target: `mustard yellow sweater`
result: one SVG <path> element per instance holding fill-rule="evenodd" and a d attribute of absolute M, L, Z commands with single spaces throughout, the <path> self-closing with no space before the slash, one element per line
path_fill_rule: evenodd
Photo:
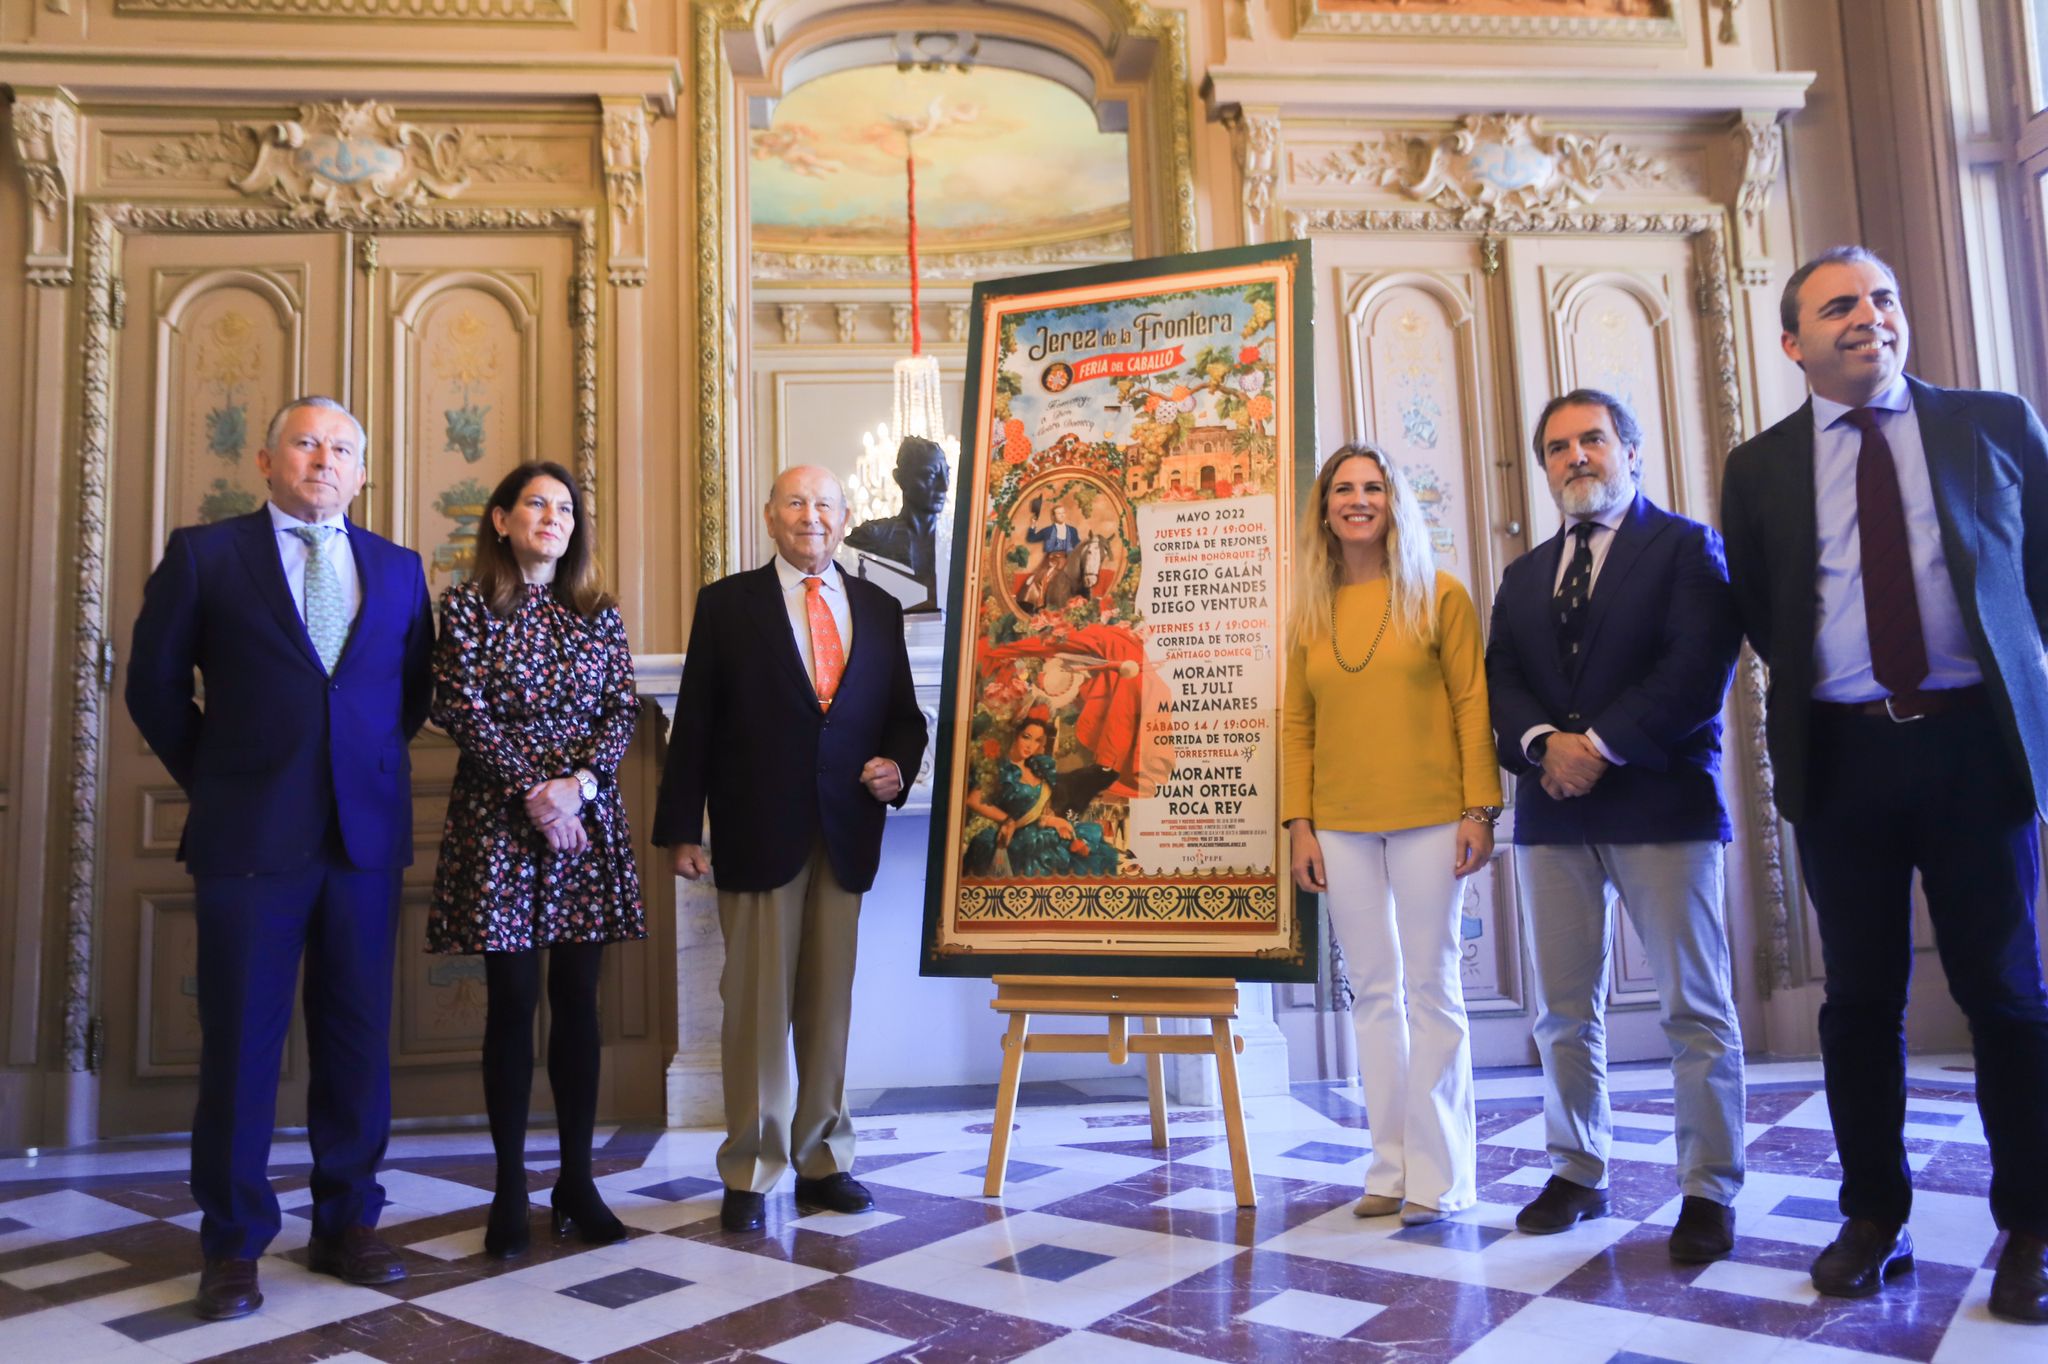
<path fill-rule="evenodd" d="M 1455 822 L 1466 807 L 1503 803 L 1490 722 L 1479 619 L 1467 591 L 1454 577 L 1440 571 L 1436 580 L 1435 639 L 1418 639 L 1391 622 L 1369 665 L 1355 675 L 1341 669 L 1326 630 L 1290 650 L 1282 718 L 1283 791 L 1281 820 L 1309 817 L 1317 827 L 1356 832 L 1385 832 Z M 1338 589 L 1337 628 L 1345 660 L 1355 666 L 1366 657 L 1386 612 L 1389 583 L 1383 579 Z"/>

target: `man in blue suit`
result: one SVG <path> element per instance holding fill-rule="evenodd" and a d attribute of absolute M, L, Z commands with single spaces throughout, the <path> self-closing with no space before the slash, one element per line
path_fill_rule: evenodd
<path fill-rule="evenodd" d="M 2048 438 L 2030 406 L 2011 394 L 1934 388 L 1904 374 L 1910 332 L 1893 272 L 1865 247 L 1834 247 L 1792 274 L 1781 297 L 1782 348 L 1805 372 L 1812 400 L 1729 456 L 1722 503 L 1731 577 L 1744 630 L 1771 672 L 1767 727 L 1778 809 L 1791 821 L 1821 940 L 1826 984 L 1819 1025 L 1828 1103 L 1843 1169 L 1840 1234 L 1812 1265 L 1813 1284 L 1826 1295 L 1869 1296 L 1913 1264 L 1910 1178 L 1902 1134 L 1906 1100 L 1904 1016 L 1911 965 L 1912 880 L 1918 871 L 1949 989 L 1970 1023 L 1977 1065 L 1976 1092 L 1991 1156 L 1991 1213 L 2008 1237 L 1994 1274 L 1990 1311 L 2017 1322 L 2048 1323 L 2048 1012 L 2032 906 L 2040 875 L 2035 821 L 2048 805 Z"/>
<path fill-rule="evenodd" d="M 1486 662 L 1497 746 L 1504 766 L 1519 774 L 1515 805 L 1515 863 L 1535 967 L 1538 1013 L 1534 1031 L 1546 1079 L 1545 1117 L 1552 1176 L 1516 1220 L 1524 1233 L 1551 1234 L 1606 1213 L 1611 1120 L 1605 1080 L 1604 1004 L 1613 939 L 1608 904 L 1618 894 L 1646 950 L 1659 991 L 1662 1027 L 1672 1052 L 1681 1205 L 1668 1250 L 1682 1264 L 1718 1260 L 1733 1250 L 1735 1197 L 1743 1181 L 1745 1087 L 1723 893 L 1723 849 L 1731 829 L 1718 784 L 1721 708 L 1741 642 L 1718 535 L 1706 526 L 1665 511 L 1639 492 L 1641 431 L 1628 406 L 1604 392 L 1581 389 L 1550 401 L 1537 421 L 1534 447 L 1565 522 L 1558 534 L 1509 565 L 1496 598 Z"/>
<path fill-rule="evenodd" d="M 797 466 L 777 477 L 764 512 L 777 553 L 769 563 L 702 588 L 698 595 L 654 822 L 653 842 L 674 848 L 674 870 L 692 881 L 714 870 L 726 955 L 721 979 L 723 1088 L 727 1135 L 717 1154 L 726 1231 L 751 1231 L 763 1226 L 766 1194 L 793 1164 L 798 1206 L 854 1214 L 872 1206 L 872 1195 L 852 1175 L 854 1131 L 844 1088 L 860 899 L 876 878 L 886 807 L 903 805 L 926 748 L 927 726 L 915 698 L 899 602 L 878 586 L 846 575 L 831 560 L 847 528 L 848 508 L 838 481 L 822 467 Z M 798 1087 L 792 1097 L 785 1063 L 793 1034 Z"/>
<path fill-rule="evenodd" d="M 386 1147 L 390 1112 L 387 1040 L 400 877 L 413 855 L 408 743 L 427 715 L 432 620 L 419 556 L 349 523 L 342 514 L 366 478 L 363 428 L 333 399 L 303 396 L 276 413 L 255 462 L 270 488 L 269 504 L 248 516 L 173 532 L 147 585 L 128 672 L 125 701 L 142 735 L 190 799 L 180 856 L 195 880 L 201 1058 L 191 1175 L 205 1263 L 196 1304 L 207 1320 L 242 1316 L 262 1304 L 255 1263 L 279 1229 L 279 1207 L 266 1176 L 281 1061 L 301 959 L 310 1061 L 307 1126 L 313 1156 L 311 1269 L 365 1285 L 404 1278 L 405 1267 L 373 1230 L 385 1199 L 375 1173 Z M 204 681 L 203 703 L 195 698 L 194 669 Z"/>

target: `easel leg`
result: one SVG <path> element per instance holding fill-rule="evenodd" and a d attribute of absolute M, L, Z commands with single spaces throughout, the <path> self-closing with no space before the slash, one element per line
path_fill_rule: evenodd
<path fill-rule="evenodd" d="M 1028 1013 L 1013 1013 L 1003 1044 L 1005 1054 L 998 1091 L 997 1104 L 984 1183 L 984 1197 L 999 1197 L 1003 1189 L 1028 1027 Z"/>
<path fill-rule="evenodd" d="M 1256 1203 L 1236 1063 L 1236 1049 L 1230 1021 L 1227 1017 L 1212 1018 L 1212 1032 L 1237 1204 L 1241 1207 L 1254 1207 Z"/>
<path fill-rule="evenodd" d="M 1145 1061 L 1146 1068 L 1152 1144 L 1156 1148 L 1164 1149 L 1168 1143 L 1166 1127 L 1167 1121 L 1164 1081 L 1164 1057 L 1157 1052 L 1147 1054 Z M 1158 1018 L 1140 1018 L 1140 1030 L 1158 1036 L 1163 1030 Z"/>

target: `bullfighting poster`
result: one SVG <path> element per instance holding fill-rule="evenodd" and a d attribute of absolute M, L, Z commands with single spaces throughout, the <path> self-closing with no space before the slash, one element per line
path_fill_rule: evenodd
<path fill-rule="evenodd" d="M 1314 470 L 1309 246 L 1290 242 L 983 283 L 974 292 L 927 888 L 924 974 L 1154 974 L 1307 981 L 1315 976 L 1315 902 L 1293 892 L 1278 811 L 1284 619 L 1297 508 Z"/>

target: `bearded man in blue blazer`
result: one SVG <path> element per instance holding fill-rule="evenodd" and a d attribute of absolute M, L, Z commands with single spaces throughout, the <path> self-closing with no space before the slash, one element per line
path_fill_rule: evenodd
<path fill-rule="evenodd" d="M 242 1316 L 262 1304 L 255 1263 L 280 1227 L 279 1205 L 266 1176 L 280 1066 L 302 957 L 310 1064 L 307 1125 L 313 1159 L 311 1269 L 365 1285 L 404 1278 L 404 1264 L 373 1232 L 385 1198 L 375 1172 L 386 1148 L 390 1116 L 388 1035 L 400 875 L 414 857 L 408 744 L 428 713 L 433 626 L 420 557 L 349 522 L 343 513 L 366 479 L 363 428 L 333 399 L 302 396 L 275 414 L 255 463 L 271 489 L 268 504 L 252 514 L 173 532 L 146 588 L 129 665 L 125 700 L 139 730 L 190 800 L 180 853 L 196 886 L 198 1005 L 203 1036 L 190 1184 L 202 1212 L 198 1314 L 212 1320 Z"/>
<path fill-rule="evenodd" d="M 2040 872 L 2035 822 L 2048 805 L 2048 437 L 2026 401 L 2003 393 L 1934 388 L 1904 374 L 1910 332 L 1894 272 L 1865 247 L 1834 247 L 1793 273 L 1781 298 L 1782 349 L 1806 373 L 1812 400 L 1729 456 L 1722 505 L 1731 579 L 1745 632 L 1771 671 L 1767 725 L 1778 809 L 1791 821 L 1821 940 L 1826 984 L 1818 1022 L 1829 1108 L 1843 1170 L 1840 1233 L 1813 1263 L 1812 1280 L 1822 1294 L 1866 1297 L 1912 1266 L 1911 1182 L 1902 1133 L 1906 1102 L 1904 1015 L 1911 967 L 1912 880 L 1918 872 L 1950 990 L 1971 1025 L 1977 1093 L 1992 1164 L 1991 1213 L 2008 1236 L 1994 1275 L 1990 1311 L 2017 1322 L 2048 1323 L 2048 1019 L 2033 908 Z"/>
<path fill-rule="evenodd" d="M 1514 832 L 1516 873 L 1529 933 L 1539 1007 L 1534 1031 L 1545 1076 L 1546 1141 L 1553 1175 L 1516 1219 L 1523 1233 L 1552 1234 L 1606 1212 L 1612 1122 L 1605 1080 L 1604 1008 L 1614 936 L 1609 901 L 1618 894 L 1649 957 L 1672 1058 L 1681 1207 L 1668 1244 L 1675 1261 L 1697 1264 L 1726 1257 L 1734 1245 L 1733 1202 L 1744 1178 L 1745 1084 L 1723 889 L 1723 849 L 1731 830 L 1719 787 L 1721 708 L 1740 643 L 1719 537 L 1710 528 L 1655 506 L 1639 489 L 1642 433 L 1630 408 L 1619 398 L 1588 388 L 1551 400 L 1537 420 L 1534 448 L 1565 523 L 1556 535 L 1509 565 L 1496 598 L 1486 660 L 1494 729 L 1503 766 L 1518 774 Z"/>
<path fill-rule="evenodd" d="M 836 478 L 820 466 L 796 466 L 777 476 L 763 514 L 777 553 L 768 563 L 705 586 L 698 594 L 654 821 L 653 842 L 673 848 L 674 870 L 688 880 L 713 875 L 726 954 L 721 977 L 723 1094 L 727 1135 L 717 1154 L 724 1229 L 741 1233 L 763 1227 L 766 1194 L 793 1165 L 798 1207 L 856 1214 L 872 1206 L 872 1195 L 851 1174 L 855 1134 L 844 1085 L 859 910 L 878 868 L 886 807 L 903 805 L 927 744 L 927 723 L 916 701 L 900 605 L 885 589 L 842 573 L 832 560 L 849 524 L 846 498 Z M 792 1094 L 786 1061 L 793 1041 L 797 1078 Z"/>

